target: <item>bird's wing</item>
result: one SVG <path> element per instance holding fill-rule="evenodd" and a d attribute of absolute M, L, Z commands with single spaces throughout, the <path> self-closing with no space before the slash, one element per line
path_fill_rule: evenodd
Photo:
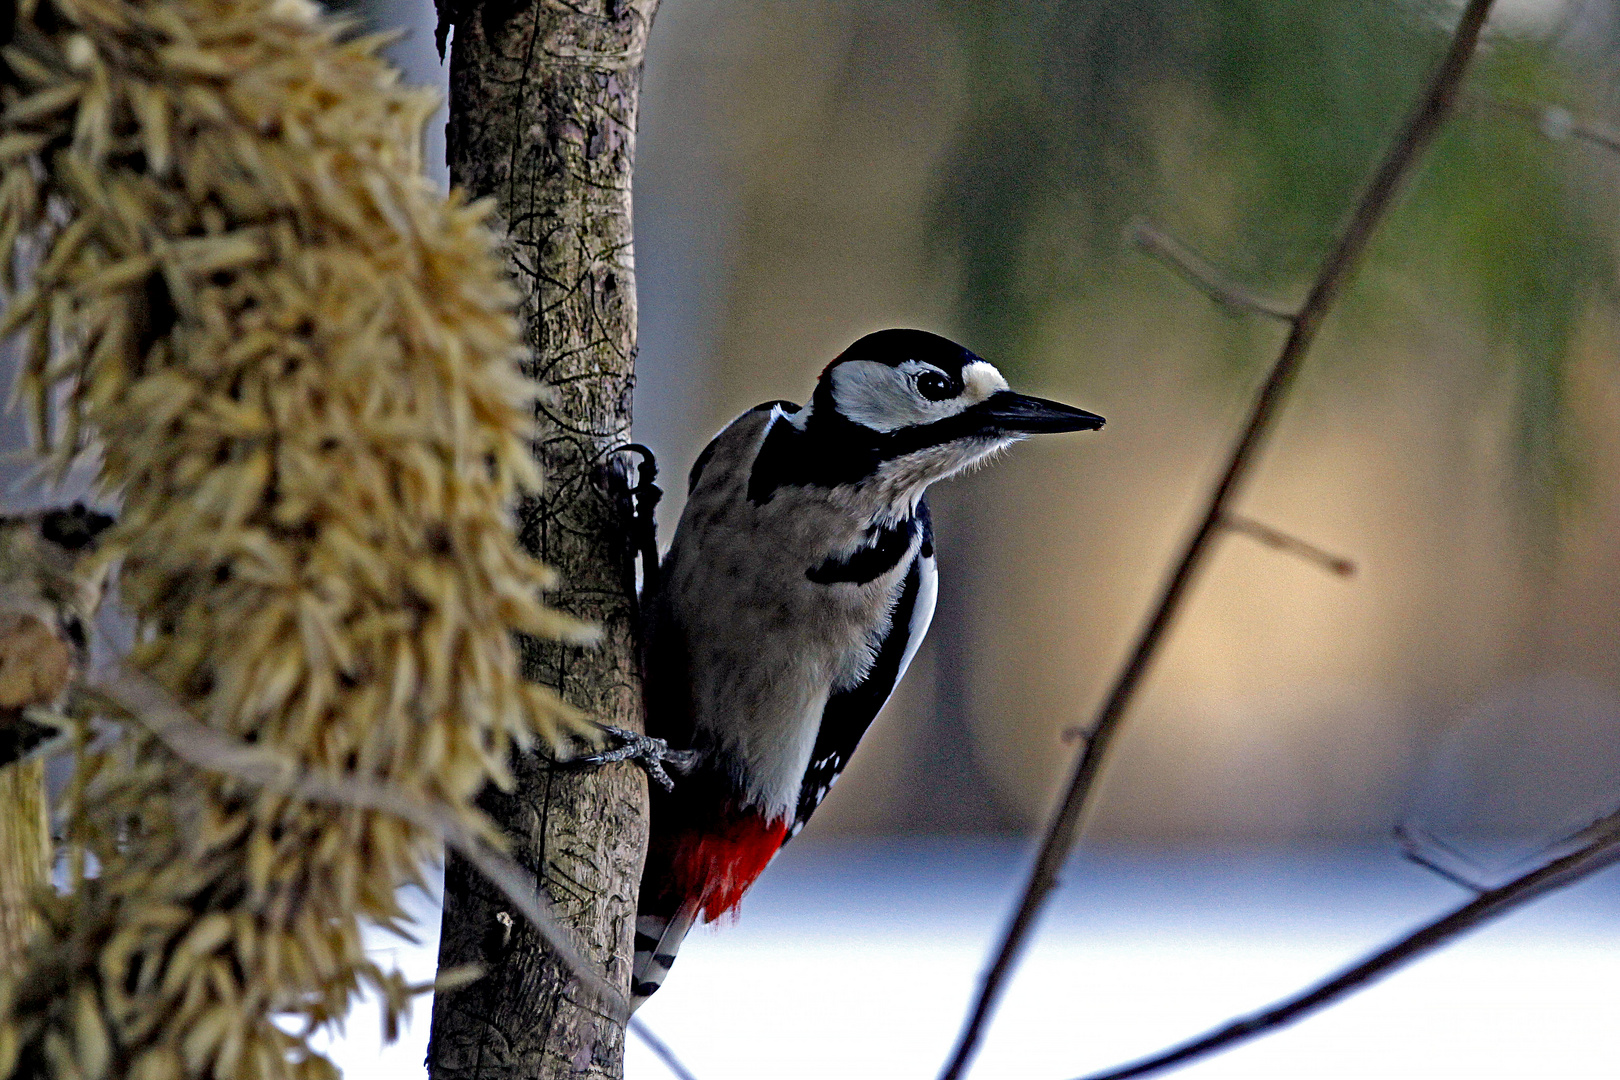
<path fill-rule="evenodd" d="M 824 709 L 815 745 L 802 783 L 796 814 L 788 835 L 790 839 L 804 827 L 847 763 L 863 735 L 893 691 L 918 651 L 932 618 L 937 598 L 937 573 L 932 534 L 926 503 L 918 505 L 922 536 L 920 546 L 907 571 L 891 617 L 889 630 L 877 650 L 875 660 L 863 682 L 831 694 Z"/>
<path fill-rule="evenodd" d="M 771 411 L 775 409 L 784 414 L 797 412 L 800 408 L 798 404 L 785 400 L 775 400 L 758 405 L 737 417 L 713 437 L 695 461 L 688 475 L 688 495 L 696 487 L 705 468 L 712 458 L 720 440 L 738 421 L 754 413 Z"/>

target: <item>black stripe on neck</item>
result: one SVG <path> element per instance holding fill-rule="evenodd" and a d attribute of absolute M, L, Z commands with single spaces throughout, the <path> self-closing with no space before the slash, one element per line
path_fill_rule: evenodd
<path fill-rule="evenodd" d="M 819 584 L 848 583 L 863 585 L 894 569 L 909 550 L 913 538 L 918 530 L 918 521 L 913 517 L 893 525 L 874 529 L 868 533 L 871 544 L 859 549 L 846 558 L 831 558 L 805 572 L 809 580 Z"/>
<path fill-rule="evenodd" d="M 750 477 L 748 497 L 756 506 L 768 501 L 780 486 L 813 486 L 827 488 L 854 484 L 873 475 L 885 457 L 881 434 L 847 419 L 836 411 L 828 383 L 824 381 L 815 388 L 811 401 L 811 413 L 802 429 L 780 418 L 772 425 L 758 453 Z"/>

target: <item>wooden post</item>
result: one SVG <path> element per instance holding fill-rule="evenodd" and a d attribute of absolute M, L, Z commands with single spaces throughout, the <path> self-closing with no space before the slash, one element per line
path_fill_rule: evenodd
<path fill-rule="evenodd" d="M 640 730 L 641 700 L 633 637 L 634 586 L 622 489 L 609 465 L 613 452 L 629 440 L 636 317 L 630 210 L 634 139 L 642 60 L 657 0 L 592 0 L 564 5 L 533 0 L 471 0 L 440 9 L 452 29 L 448 155 L 452 183 L 475 197 L 493 197 L 509 235 L 508 262 L 519 288 L 534 374 L 552 389 L 541 405 L 536 452 L 545 474 L 545 494 L 525 507 L 520 521 L 525 545 L 559 572 L 563 581 L 551 604 L 602 627 L 602 642 L 593 649 L 530 642 L 524 650 L 526 672 L 598 721 Z M 495 892 L 455 857 L 448 860 L 440 967 L 482 963 L 486 976 L 435 1000 L 428 1067 L 434 1080 L 621 1077 L 624 1029 L 573 990 L 569 975 Z M 487 793 L 481 802 L 511 840 L 514 856 L 536 874 L 552 904 L 614 981 L 627 989 L 637 890 L 647 835 L 646 782 L 636 766 L 618 765 L 586 774 L 560 770 L 532 755 L 516 763 L 516 790 Z"/>

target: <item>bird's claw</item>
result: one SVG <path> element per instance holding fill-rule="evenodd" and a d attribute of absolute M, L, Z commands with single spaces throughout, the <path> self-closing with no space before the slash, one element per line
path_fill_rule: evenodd
<path fill-rule="evenodd" d="M 666 765 L 678 773 L 685 773 L 697 763 L 699 756 L 698 750 L 673 750 L 665 740 L 620 728 L 602 725 L 601 730 L 616 746 L 570 760 L 569 766 L 592 767 L 623 761 L 631 761 L 642 767 L 649 777 L 667 792 L 673 790 L 674 780 L 666 769 Z"/>

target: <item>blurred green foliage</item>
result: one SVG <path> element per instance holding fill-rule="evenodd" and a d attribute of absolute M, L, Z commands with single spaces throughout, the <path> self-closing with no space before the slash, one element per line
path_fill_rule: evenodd
<path fill-rule="evenodd" d="M 1302 296 L 1366 179 L 1410 110 L 1446 45 L 1456 11 L 1451 5 L 1390 0 L 938 0 L 958 39 L 967 109 L 937 179 L 931 234 L 960 264 L 962 332 L 1012 369 L 1033 367 L 1040 323 L 1054 308 L 1130 281 L 1152 283 L 1145 260 L 1128 249 L 1122 234 L 1132 216 L 1147 215 L 1247 285 L 1286 300 Z M 1341 305 L 1345 332 L 1369 342 L 1389 333 L 1400 304 L 1457 305 L 1489 335 L 1493 363 L 1511 365 L 1517 388 L 1518 460 L 1524 506 L 1538 517 L 1568 500 L 1578 476 L 1567 432 L 1566 379 L 1573 334 L 1591 302 L 1612 296 L 1614 276 L 1613 168 L 1590 148 L 1546 138 L 1530 120 L 1489 107 L 1490 101 L 1565 106 L 1577 115 L 1602 117 L 1612 79 L 1612 44 L 1596 29 L 1611 23 L 1567 20 L 1554 26 L 1491 32 L 1467 83 L 1468 101 L 1422 165 L 1369 255 L 1373 264 Z M 1271 335 L 1245 334 L 1242 347 L 1212 357 L 1217 368 L 1248 377 L 1271 358 Z M 1391 282 L 1433 288 L 1430 297 L 1389 296 Z M 1181 287 L 1159 270 L 1162 287 Z"/>

